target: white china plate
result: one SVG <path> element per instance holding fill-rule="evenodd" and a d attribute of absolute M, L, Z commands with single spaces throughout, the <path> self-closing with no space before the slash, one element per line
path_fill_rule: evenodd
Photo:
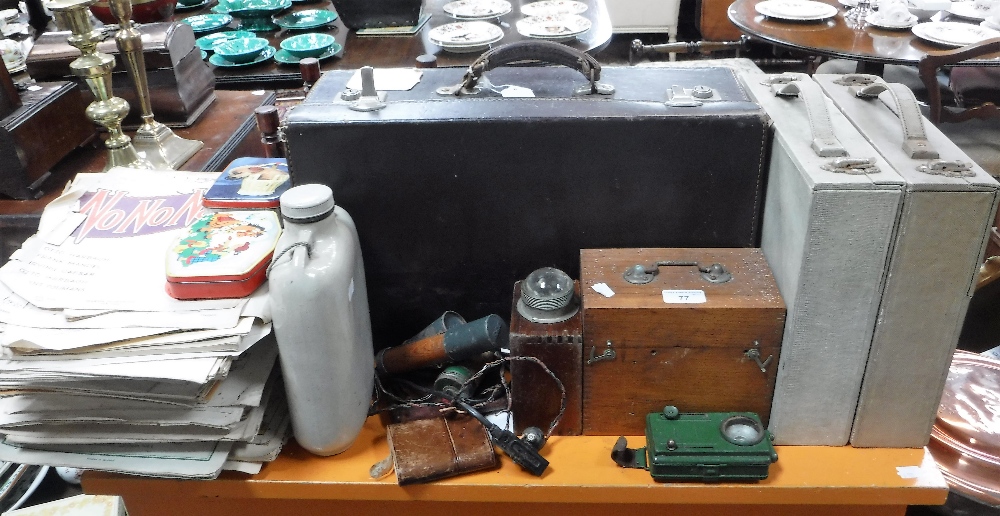
<path fill-rule="evenodd" d="M 467 20 L 475 20 L 495 18 L 508 14 L 512 11 L 512 7 L 511 3 L 505 0 L 458 0 L 445 4 L 443 7 L 444 12 L 453 18 Z"/>
<path fill-rule="evenodd" d="M 835 16 L 838 11 L 836 7 L 820 2 L 809 0 L 765 0 L 755 5 L 755 10 L 762 15 L 773 18 L 797 21 L 809 21 L 826 19 Z"/>
<path fill-rule="evenodd" d="M 997 25 L 992 22 L 991 19 L 987 18 L 980 23 L 980 26 L 988 29 L 1000 31 L 1000 26 Z"/>
<path fill-rule="evenodd" d="M 491 23 L 483 21 L 464 21 L 440 25 L 430 30 L 428 36 L 431 42 L 446 49 L 453 50 L 457 48 L 480 47 L 500 40 L 504 37 L 503 29 Z"/>
<path fill-rule="evenodd" d="M 865 21 L 869 24 L 883 29 L 896 30 L 908 29 L 916 25 L 918 18 L 917 16 L 910 14 L 908 20 L 902 23 L 895 23 L 886 21 L 877 13 L 872 13 L 865 18 Z"/>
<path fill-rule="evenodd" d="M 587 10 L 589 6 L 582 2 L 571 0 L 544 0 L 527 4 L 521 6 L 521 13 L 527 16 L 542 16 L 562 14 L 581 14 Z"/>
<path fill-rule="evenodd" d="M 976 2 L 970 1 L 965 2 L 952 2 L 951 7 L 947 11 L 953 15 L 962 18 L 981 21 L 986 19 L 989 15 L 989 9 L 980 9 L 976 7 Z"/>
<path fill-rule="evenodd" d="M 927 22 L 915 25 L 911 30 L 918 38 L 943 45 L 961 47 L 995 37 L 1000 37 L 1000 31 L 994 30 L 976 25 L 956 22 Z"/>
<path fill-rule="evenodd" d="M 579 15 L 571 14 L 567 15 L 529 16 L 516 22 L 517 29 L 520 34 L 527 37 L 545 39 L 556 41 L 570 40 L 591 29 L 592 24 L 591 20 Z"/>

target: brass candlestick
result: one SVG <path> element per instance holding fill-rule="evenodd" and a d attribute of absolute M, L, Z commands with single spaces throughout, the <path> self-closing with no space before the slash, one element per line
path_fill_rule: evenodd
<path fill-rule="evenodd" d="M 129 111 L 129 105 L 124 99 L 112 96 L 112 82 L 111 75 L 115 62 L 112 56 L 96 51 L 96 47 L 101 38 L 101 32 L 93 28 L 89 18 L 89 7 L 97 0 L 55 0 L 49 4 L 49 8 L 55 15 L 60 28 L 71 30 L 72 34 L 68 39 L 69 44 L 79 49 L 82 55 L 69 64 L 74 75 L 83 78 L 97 99 L 86 108 L 86 114 L 91 121 L 106 128 L 111 136 L 104 142 L 108 150 L 108 158 L 104 171 L 116 166 L 139 168 L 153 168 L 149 162 L 138 155 L 128 136 L 123 133 L 121 123 Z"/>
<path fill-rule="evenodd" d="M 203 142 L 181 138 L 166 126 L 154 120 L 151 104 L 142 44 L 141 35 L 131 22 L 132 6 L 129 0 L 110 0 L 109 5 L 112 13 L 119 22 L 121 28 L 115 36 L 117 46 L 125 61 L 127 69 L 132 79 L 139 102 L 143 122 L 136 132 L 134 138 L 134 146 L 138 152 L 157 168 L 177 169 L 204 146 Z"/>

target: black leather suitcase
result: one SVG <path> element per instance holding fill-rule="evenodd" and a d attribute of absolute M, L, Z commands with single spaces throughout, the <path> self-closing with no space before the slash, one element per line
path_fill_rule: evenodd
<path fill-rule="evenodd" d="M 520 42 L 488 51 L 470 68 L 424 69 L 422 79 L 412 90 L 386 92 L 383 107 L 365 112 L 379 103 L 344 90 L 353 71 L 327 71 L 313 87 L 307 99 L 288 114 L 285 131 L 290 169 L 295 184 L 319 182 L 332 186 L 337 204 L 347 209 L 358 226 L 366 272 L 376 347 L 398 344 L 446 310 L 455 310 L 470 320 L 490 313 L 507 314 L 512 284 L 540 266 L 555 266 L 578 278 L 580 248 L 651 247 L 755 247 L 758 243 L 769 129 L 765 112 L 750 100 L 731 70 L 724 68 L 601 68 L 591 57 L 553 42 Z M 529 58 L 568 66 L 502 66 Z M 532 93 L 532 98 L 503 98 L 509 92 Z"/>

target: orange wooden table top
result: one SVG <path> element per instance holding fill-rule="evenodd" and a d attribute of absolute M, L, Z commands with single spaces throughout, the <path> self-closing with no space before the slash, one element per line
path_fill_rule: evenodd
<path fill-rule="evenodd" d="M 316 457 L 290 442 L 278 458 L 255 476 L 226 472 L 214 481 L 186 481 L 132 477 L 90 471 L 83 476 L 83 489 L 90 494 L 122 494 L 131 516 L 147 514 L 188 514 L 191 509 L 213 514 L 260 514 L 274 510 L 289 514 L 320 514 L 338 507 L 350 510 L 346 514 L 394 512 L 397 505 L 407 514 L 438 512 L 449 507 L 478 508 L 478 514 L 494 514 L 488 507 L 527 507 L 545 510 L 547 514 L 600 512 L 621 504 L 633 504 L 634 509 L 686 506 L 686 514 L 710 514 L 693 507 L 739 505 L 743 514 L 903 514 L 906 505 L 936 505 L 944 502 L 948 487 L 925 449 L 858 449 L 850 447 L 778 447 L 779 461 L 771 466 L 769 479 L 756 483 L 680 483 L 666 484 L 654 482 L 646 471 L 619 469 L 609 457 L 616 436 L 552 437 L 542 452 L 551 464 L 543 477 L 537 478 L 521 470 L 503 455 L 501 469 L 475 473 L 422 485 L 398 486 L 393 474 L 377 481 L 368 476 L 369 467 L 389 455 L 384 431 L 376 418 L 370 418 L 354 446 L 335 457 Z M 642 446 L 644 438 L 629 438 L 631 447 Z"/>

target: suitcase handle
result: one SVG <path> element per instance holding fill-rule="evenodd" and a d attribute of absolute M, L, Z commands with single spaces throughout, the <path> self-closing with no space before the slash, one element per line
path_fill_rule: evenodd
<path fill-rule="evenodd" d="M 776 96 L 785 98 L 796 97 L 801 98 L 805 106 L 811 133 L 811 147 L 818 157 L 841 157 L 848 156 L 848 152 L 837 138 L 832 123 L 825 98 L 819 85 L 808 79 L 800 81 L 794 76 L 784 80 L 786 76 L 777 76 L 771 83 L 772 90 Z"/>
<path fill-rule="evenodd" d="M 601 66 L 594 57 L 565 45 L 547 41 L 519 41 L 490 49 L 479 57 L 470 67 L 459 84 L 438 89 L 438 93 L 449 95 L 475 94 L 475 87 L 487 71 L 514 63 L 530 61 L 561 65 L 578 70 L 589 82 L 589 87 L 582 88 L 577 93 L 588 94 L 611 94 L 615 90 L 609 85 L 598 83 L 601 73 Z"/>
<path fill-rule="evenodd" d="M 902 148 L 911 159 L 935 159 L 939 157 L 939 153 L 931 147 L 927 139 L 922 117 L 916 97 L 911 90 L 904 85 L 895 83 L 888 83 L 878 76 L 862 74 L 848 74 L 834 82 L 846 86 L 855 97 L 862 99 L 877 99 L 882 92 L 888 91 L 895 105 L 894 111 L 900 120 L 903 133 L 903 139 Z"/>

